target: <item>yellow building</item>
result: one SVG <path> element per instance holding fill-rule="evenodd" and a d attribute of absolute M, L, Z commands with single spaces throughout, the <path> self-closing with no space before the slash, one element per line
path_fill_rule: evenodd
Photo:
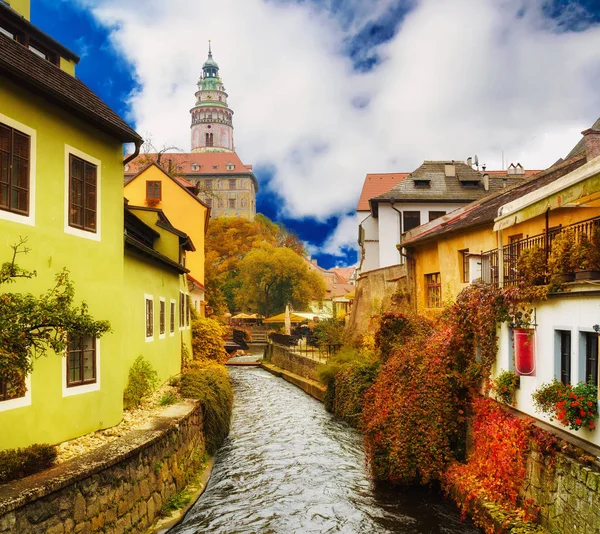
<path fill-rule="evenodd" d="M 160 208 L 172 226 L 185 233 L 190 239 L 193 244 L 192 249 L 186 251 L 182 261 L 183 265 L 189 269 L 188 282 L 193 307 L 199 314 L 204 315 L 204 268 L 205 256 L 204 252 L 205 234 L 207 230 L 210 210 L 193 192 L 194 186 L 182 178 L 171 176 L 156 164 L 152 163 L 128 180 L 125 186 L 125 196 L 131 206 Z"/>

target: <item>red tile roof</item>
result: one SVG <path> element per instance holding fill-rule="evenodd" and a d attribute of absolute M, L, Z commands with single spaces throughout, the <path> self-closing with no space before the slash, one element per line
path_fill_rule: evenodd
<path fill-rule="evenodd" d="M 331 268 L 327 271 L 335 273 L 338 283 L 347 284 L 355 270 L 355 267 L 350 266 L 348 267 Z"/>
<path fill-rule="evenodd" d="M 405 179 L 410 173 L 383 173 L 381 174 L 367 174 L 365 180 L 361 194 L 357 206 L 357 211 L 370 211 L 369 200 L 382 194 L 385 193 L 401 181 Z"/>
<path fill-rule="evenodd" d="M 247 174 L 252 172 L 252 165 L 244 165 L 237 154 L 233 152 L 193 152 L 191 153 L 162 153 L 160 157 L 161 164 L 165 169 L 188 175 L 208 175 L 221 174 L 234 175 Z M 142 154 L 129 163 L 129 169 L 125 172 L 125 176 L 135 174 L 147 165 L 150 161 L 156 162 L 158 158 L 158 154 L 153 153 L 151 154 Z M 233 170 L 227 170 L 227 164 L 233 164 Z"/>

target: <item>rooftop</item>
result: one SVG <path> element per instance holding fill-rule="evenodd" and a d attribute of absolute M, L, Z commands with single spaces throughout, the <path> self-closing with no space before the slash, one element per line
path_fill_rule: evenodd
<path fill-rule="evenodd" d="M 141 142 L 142 138 L 117 114 L 82 82 L 48 61 L 38 56 L 21 44 L 0 33 L 0 75 L 10 78 L 16 83 L 42 96 L 62 108 L 69 111 L 123 142 Z"/>
<path fill-rule="evenodd" d="M 380 173 L 378 174 L 367 174 L 363 186 L 357 207 L 357 211 L 370 211 L 369 200 L 382 194 L 387 192 L 398 183 L 406 178 L 410 173 Z"/>

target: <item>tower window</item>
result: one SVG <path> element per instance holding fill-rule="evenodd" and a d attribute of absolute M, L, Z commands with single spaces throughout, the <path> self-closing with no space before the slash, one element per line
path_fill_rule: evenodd
<path fill-rule="evenodd" d="M 230 179 L 229 182 L 229 189 L 231 190 L 235 190 L 236 188 L 236 180 L 234 179 Z"/>
<path fill-rule="evenodd" d="M 206 138 L 206 146 L 208 147 L 212 147 L 213 145 L 213 133 L 207 133 L 205 134 Z"/>

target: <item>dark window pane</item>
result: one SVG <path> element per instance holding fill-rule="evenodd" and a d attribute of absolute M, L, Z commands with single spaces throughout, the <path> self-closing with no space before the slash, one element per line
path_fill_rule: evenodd
<path fill-rule="evenodd" d="M 72 155 L 70 157 L 70 216 L 69 221 L 71 226 L 77 227 L 89 231 L 96 231 L 97 193 L 97 166 L 86 162 Z"/>
<path fill-rule="evenodd" d="M 429 211 L 429 221 L 431 221 L 441 217 L 445 215 L 447 213 L 444 211 Z"/>
<path fill-rule="evenodd" d="M 27 160 L 29 159 L 29 149 L 30 143 L 29 136 L 24 135 L 17 132 L 18 131 L 14 131 L 13 144 L 13 156 L 21 158 Z"/>
<path fill-rule="evenodd" d="M 0 207 L 8 207 L 9 197 L 9 185 L 0 183 Z"/>
<path fill-rule="evenodd" d="M 407 232 L 412 229 L 420 225 L 421 224 L 420 219 L 420 211 L 403 211 L 403 232 Z"/>
<path fill-rule="evenodd" d="M 598 335 L 595 333 L 586 333 L 586 372 L 585 381 L 598 386 Z"/>
<path fill-rule="evenodd" d="M 7 153 L 10 151 L 10 147 L 11 129 L 3 125 L 0 125 L 0 150 Z"/>
<path fill-rule="evenodd" d="M 0 152 L 0 183 L 9 183 L 9 157 L 8 153 Z"/>
<path fill-rule="evenodd" d="M 560 379 L 563 384 L 571 384 L 571 333 L 566 331 L 560 331 Z"/>
<path fill-rule="evenodd" d="M 0 125 L 0 208 L 23 214 L 28 214 L 29 206 L 29 165 L 30 137 L 4 125 Z"/>

